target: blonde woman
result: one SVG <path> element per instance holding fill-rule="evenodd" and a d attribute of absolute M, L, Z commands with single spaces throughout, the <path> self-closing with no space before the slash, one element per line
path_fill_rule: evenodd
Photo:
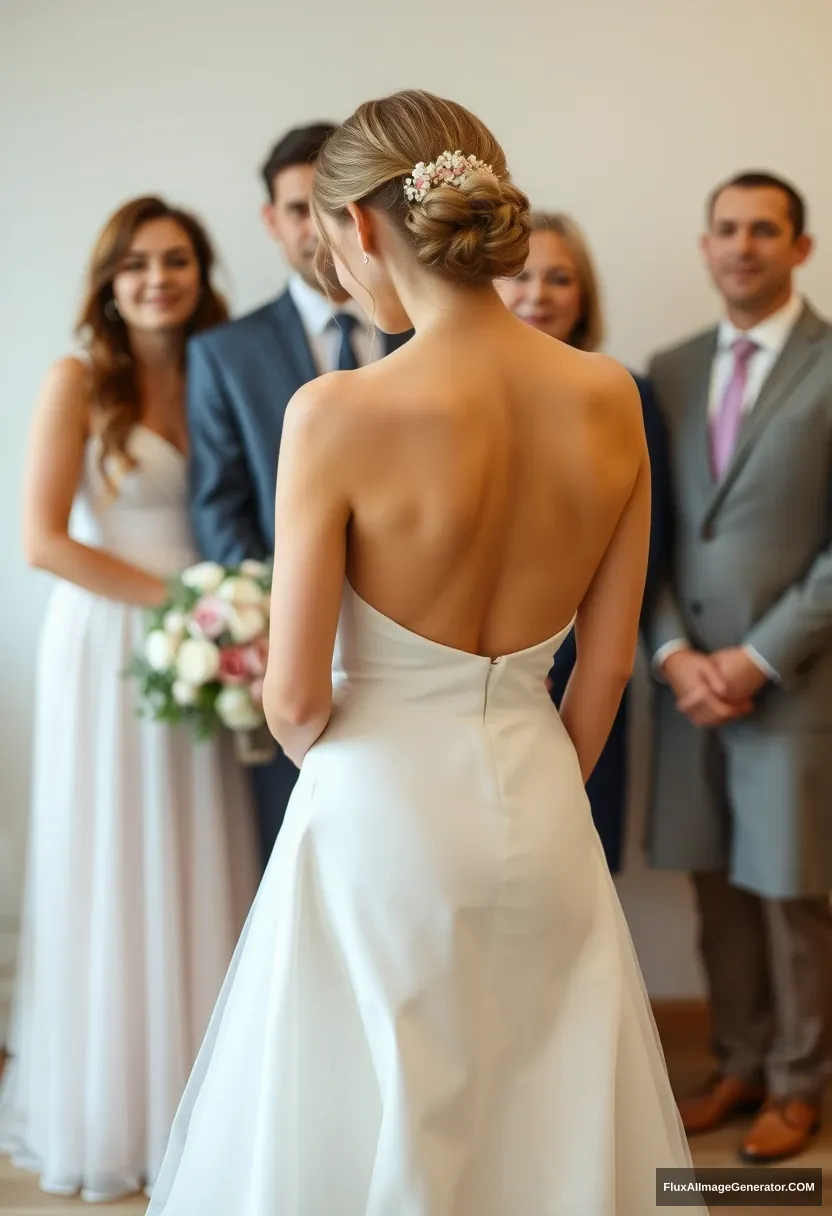
<path fill-rule="evenodd" d="M 365 368 L 326 375 L 302 387 L 287 411 L 278 466 L 272 630 L 264 699 L 272 731 L 301 770 L 272 858 L 179 1113 L 148 1216 L 389 1216 L 603 1216 L 655 1212 L 655 1168 L 690 1163 L 638 967 L 583 788 L 603 746 L 633 664 L 648 547 L 649 470 L 636 386 L 620 366 L 552 342 L 510 315 L 492 281 L 521 271 L 528 252 L 529 208 L 492 133 L 461 105 L 411 91 L 363 105 L 324 145 L 316 165 L 312 203 L 325 254 L 331 254 L 341 283 L 389 333 L 416 332 L 400 350 Z M 582 649 L 560 717 L 543 686 L 549 661 L 576 617 Z"/>
<path fill-rule="evenodd" d="M 543 333 L 580 350 L 591 352 L 601 349 L 605 330 L 599 278 L 585 237 L 575 220 L 564 213 L 534 212 L 527 261 L 519 276 L 496 285 L 504 301 L 521 320 Z M 592 812 L 612 873 L 618 872 L 622 866 L 628 774 L 627 731 L 628 696 L 625 692 L 603 751 L 586 785 Z M 651 473 L 651 522 L 649 551 L 642 619 L 649 613 L 662 568 L 668 558 L 672 510 L 665 428 L 649 382 L 643 376 L 633 375 L 640 395 Z M 575 635 L 570 635 L 559 649 L 548 677 L 554 702 L 560 705 L 576 661 Z"/>

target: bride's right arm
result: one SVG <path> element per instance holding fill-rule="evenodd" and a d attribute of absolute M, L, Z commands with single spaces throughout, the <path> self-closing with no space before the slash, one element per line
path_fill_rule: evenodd
<path fill-rule="evenodd" d="M 26 469 L 23 516 L 23 549 L 29 564 L 78 585 L 100 596 L 142 606 L 154 606 L 164 601 L 166 590 L 164 582 L 137 568 L 73 540 L 68 533 L 70 513 L 82 472 L 89 422 L 88 371 L 76 359 L 66 358 L 53 365 L 46 377 L 37 407 Z"/>
<path fill-rule="evenodd" d="M 637 396 L 635 400 L 620 400 L 619 407 L 632 412 L 633 426 L 631 432 L 637 451 L 637 470 L 627 501 L 610 542 L 577 613 L 575 627 L 577 658 L 561 704 L 560 716 L 575 746 L 584 780 L 589 778 L 605 745 L 635 663 L 648 558 L 651 510 L 650 467 Z M 621 396 L 630 398 L 629 385 Z"/>

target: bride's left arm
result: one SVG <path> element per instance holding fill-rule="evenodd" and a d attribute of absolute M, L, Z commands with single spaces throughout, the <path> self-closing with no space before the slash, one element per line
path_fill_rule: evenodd
<path fill-rule="evenodd" d="M 304 386 L 291 401 L 285 416 L 278 465 L 275 517 L 275 546 L 268 661 L 262 701 L 270 731 L 288 756 L 299 768 L 305 755 L 327 725 L 332 709 L 331 665 L 345 577 L 346 539 L 350 510 L 344 488 L 342 439 L 338 422 L 344 411 L 332 408 L 332 377 L 325 376 Z"/>

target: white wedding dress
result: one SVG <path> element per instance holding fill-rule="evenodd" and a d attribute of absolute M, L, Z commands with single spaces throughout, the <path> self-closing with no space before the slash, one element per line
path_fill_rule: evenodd
<path fill-rule="evenodd" d="M 135 689 L 123 674 L 133 652 L 141 647 L 146 627 L 142 611 L 61 582 L 51 596 L 41 637 L 36 680 L 33 787 L 24 908 L 8 1067 L 0 1095 L 0 1152 L 39 1174 L 42 1188 L 51 1193 L 104 1201 L 153 1183 L 167 1144 L 171 1124 L 256 889 L 256 849 L 248 784 L 226 741 L 196 745 L 185 731 L 137 719 Z M 97 443 L 90 440 L 71 522 L 72 536 L 163 577 L 196 560 L 188 520 L 186 461 L 176 448 L 154 432 L 137 425 L 130 435 L 130 450 L 139 462 L 112 494 L 99 472 Z"/>
<path fill-rule="evenodd" d="M 346 586 L 334 668 L 336 705 L 330 725 L 308 755 L 178 1114 L 147 1216 L 642 1216 L 655 1210 L 655 1169 L 691 1164 L 636 958 L 592 820 L 573 746 L 543 685 L 553 652 L 565 634 L 494 662 L 423 639 L 379 613 Z"/>

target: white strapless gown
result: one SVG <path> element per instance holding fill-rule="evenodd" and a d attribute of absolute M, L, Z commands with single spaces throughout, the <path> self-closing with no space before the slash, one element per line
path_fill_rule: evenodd
<path fill-rule="evenodd" d="M 655 1211 L 655 1167 L 691 1164 L 640 972 L 589 809 L 574 748 L 543 685 L 553 651 L 566 634 L 494 662 L 423 639 L 380 614 L 346 587 L 335 662 L 336 707 L 330 725 L 308 755 L 178 1114 L 147 1216 L 632 1216 Z"/>
<path fill-rule="evenodd" d="M 184 731 L 136 719 L 134 687 L 122 675 L 146 631 L 143 612 L 61 582 L 51 597 L 41 635 L 36 680 L 33 786 L 22 931 L 10 1046 L 14 1055 L 0 1092 L 0 1149 L 18 1165 L 37 1172 L 47 1192 L 105 1200 L 155 1181 L 176 1111 L 257 886 L 256 851 L 248 783 L 226 741 L 195 745 Z M 130 447 L 140 466 L 125 475 L 114 497 L 100 475 L 95 442 L 88 445 L 84 475 L 72 512 L 72 535 L 163 577 L 196 560 L 188 520 L 186 460 L 165 439 L 139 425 L 131 434 Z"/>

